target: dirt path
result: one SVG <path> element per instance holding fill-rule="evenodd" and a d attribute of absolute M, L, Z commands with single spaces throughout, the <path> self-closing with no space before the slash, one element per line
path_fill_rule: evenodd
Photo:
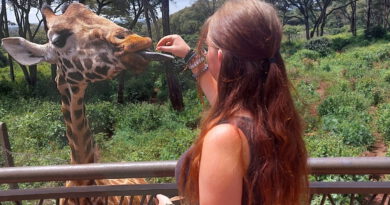
<path fill-rule="evenodd" d="M 328 87 L 329 89 L 329 83 L 321 81 L 319 86 L 316 91 L 319 95 L 321 100 L 317 103 L 316 103 L 311 106 L 310 107 L 310 114 L 313 116 L 318 116 L 318 111 L 317 109 L 319 105 L 324 99 L 326 96 L 326 91 Z"/>
<path fill-rule="evenodd" d="M 388 150 L 388 148 L 385 143 L 383 137 L 380 133 L 374 131 L 373 135 L 375 139 L 375 143 L 369 147 L 368 146 L 368 151 L 362 153 L 363 158 L 364 157 L 385 157 Z M 384 196 L 383 194 L 378 194 L 372 201 L 370 204 L 377 205 L 385 204 L 389 204 L 389 197 L 386 196 L 385 200 L 383 202 Z M 381 181 L 385 179 L 385 175 L 370 175 L 370 179 L 374 181 Z M 377 107 L 372 106 L 369 110 L 370 115 L 375 115 L 376 111 L 377 111 Z M 372 199 L 367 197 L 365 199 L 366 201 L 370 201 Z"/>

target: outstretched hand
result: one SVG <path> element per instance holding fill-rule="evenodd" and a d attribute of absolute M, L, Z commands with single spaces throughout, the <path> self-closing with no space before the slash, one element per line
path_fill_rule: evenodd
<path fill-rule="evenodd" d="M 171 200 L 166 196 L 161 194 L 157 194 L 156 197 L 158 200 L 158 204 L 156 202 L 156 205 L 170 205 L 173 204 Z"/>
<path fill-rule="evenodd" d="M 158 42 L 156 46 L 156 50 L 170 53 L 178 57 L 183 58 L 186 56 L 190 49 L 190 48 L 187 43 L 183 40 L 181 36 L 175 34 L 173 35 L 169 35 L 164 37 Z"/>

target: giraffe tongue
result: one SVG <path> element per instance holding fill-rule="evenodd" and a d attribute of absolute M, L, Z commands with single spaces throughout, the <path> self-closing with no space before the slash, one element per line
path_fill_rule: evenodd
<path fill-rule="evenodd" d="M 141 55 L 148 60 L 153 61 L 163 61 L 172 60 L 175 58 L 171 55 L 162 53 L 147 51 L 141 51 L 137 53 Z"/>

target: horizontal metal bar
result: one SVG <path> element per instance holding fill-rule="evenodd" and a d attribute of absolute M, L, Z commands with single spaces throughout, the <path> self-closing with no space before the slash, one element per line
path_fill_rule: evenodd
<path fill-rule="evenodd" d="M 177 195 L 177 188 L 176 184 L 140 184 L 138 185 L 130 185 L 90 186 L 68 187 L 40 188 L 35 189 L 11 190 L 0 191 L 0 201 L 28 200 L 45 199 L 68 198 L 93 197 L 120 196 L 152 195 L 161 194 L 169 196 L 173 196 Z M 390 182 L 310 182 L 310 194 L 328 194 L 332 193 L 339 194 L 375 194 L 390 193 Z"/>
<path fill-rule="evenodd" d="M 131 178 L 164 177 L 173 177 L 176 164 L 176 161 L 156 161 L 154 162 L 141 162 L 119 163 L 102 163 L 75 165 L 38 166 L 34 167 L 24 167 L 0 168 L 0 183 L 15 183 L 26 182 L 49 181 L 83 180 L 86 179 L 108 179 Z M 310 158 L 308 161 L 310 169 L 310 173 L 314 175 L 325 174 L 390 174 L 390 157 L 360 157 L 356 158 L 350 157 L 344 157 L 342 158 Z"/>
<path fill-rule="evenodd" d="M 176 161 L 157 161 L 155 162 L 142 162 L 120 163 L 95 163 L 91 164 L 69 165 L 43 166 L 22 167 L 0 168 L 0 183 L 14 183 L 27 182 L 50 181 L 82 180 L 85 179 L 108 179 L 131 178 L 163 177 L 170 177 L 174 176 L 174 170 L 176 165 Z"/>
<path fill-rule="evenodd" d="M 325 174 L 390 174 L 390 157 L 336 157 L 334 158 L 309 158 L 308 162 L 310 169 L 310 173 L 314 175 Z"/>
<path fill-rule="evenodd" d="M 310 193 L 313 194 L 328 194 L 332 193 L 343 194 L 350 194 L 354 193 L 359 194 L 377 194 L 390 193 L 390 182 L 311 182 L 310 185 Z"/>
<path fill-rule="evenodd" d="M 137 185 L 115 185 L 93 186 L 64 187 L 44 188 L 17 190 L 10 190 L 0 191 L 0 201 L 30 200 L 41 199 L 71 198 L 91 197 L 95 197 L 116 196 L 129 196 L 146 195 L 150 195 L 163 194 L 169 196 L 176 196 L 178 193 L 176 184 L 139 184 Z"/>

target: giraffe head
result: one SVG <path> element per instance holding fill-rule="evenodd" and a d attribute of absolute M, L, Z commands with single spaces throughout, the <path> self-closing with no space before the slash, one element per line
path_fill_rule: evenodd
<path fill-rule="evenodd" d="M 56 15 L 50 7 L 44 7 L 41 11 L 46 22 L 47 30 L 47 34 L 49 42 L 43 45 L 36 44 L 22 38 L 16 37 L 6 38 L 2 40 L 2 45 L 11 55 L 18 62 L 25 65 L 31 65 L 45 61 L 53 64 L 57 64 L 59 74 L 64 77 L 60 79 L 72 84 L 81 84 L 113 78 L 119 71 L 129 68 L 137 72 L 142 71 L 146 66 L 150 60 L 155 60 L 155 58 L 167 58 L 166 55 L 145 51 L 152 46 L 152 42 L 150 38 L 146 37 L 142 37 L 125 28 L 121 27 L 106 19 L 97 15 L 83 5 L 78 3 L 73 3 L 67 7 L 65 11 L 60 15 Z"/>

